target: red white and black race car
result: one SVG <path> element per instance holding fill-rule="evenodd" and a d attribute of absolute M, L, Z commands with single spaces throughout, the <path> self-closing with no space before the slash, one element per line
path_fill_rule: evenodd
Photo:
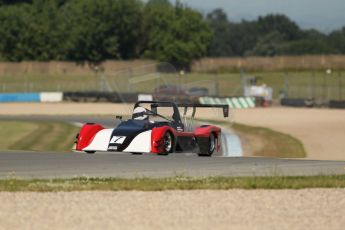
<path fill-rule="evenodd" d="M 213 125 L 205 125 L 194 127 L 193 124 L 196 108 L 204 107 L 211 108 L 222 108 L 224 117 L 229 117 L 229 105 L 178 105 L 172 102 L 150 101 L 140 101 L 135 104 L 131 120 L 122 121 L 122 117 L 118 117 L 121 121 L 119 125 L 114 128 L 107 129 L 98 124 L 88 123 L 83 126 L 77 136 L 76 145 L 76 150 L 88 153 L 93 153 L 97 151 L 107 151 L 137 153 L 150 153 L 162 155 L 166 155 L 173 152 L 195 152 L 200 156 L 211 156 L 215 150 L 219 151 L 220 147 L 221 133 L 221 128 Z M 191 109 L 192 115 L 187 119 L 187 109 Z M 183 122 L 178 108 L 184 109 L 183 114 Z"/>

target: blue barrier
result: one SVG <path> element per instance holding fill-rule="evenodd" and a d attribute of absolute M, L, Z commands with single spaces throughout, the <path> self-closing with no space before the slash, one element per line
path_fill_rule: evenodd
<path fill-rule="evenodd" d="M 40 102 L 40 94 L 38 93 L 6 93 L 4 94 L 0 94 L 0 102 Z"/>

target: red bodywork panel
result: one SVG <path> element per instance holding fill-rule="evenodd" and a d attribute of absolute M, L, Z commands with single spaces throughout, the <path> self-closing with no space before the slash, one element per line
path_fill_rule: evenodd
<path fill-rule="evenodd" d="M 86 124 L 81 128 L 76 145 L 76 150 L 81 151 L 91 143 L 95 136 L 99 131 L 104 129 L 104 127 L 98 124 Z"/>
<path fill-rule="evenodd" d="M 151 138 L 151 153 L 158 154 L 163 152 L 163 138 L 165 133 L 169 131 L 170 131 L 175 138 L 176 141 L 176 130 L 172 128 L 169 126 L 164 126 L 162 127 L 157 127 L 152 129 Z"/>
<path fill-rule="evenodd" d="M 216 145 L 217 151 L 219 151 L 221 147 L 220 140 L 221 128 L 211 125 L 206 125 L 208 126 L 204 126 L 196 128 L 194 132 L 196 137 L 201 137 L 208 138 L 212 132 L 213 133 L 215 134 L 216 141 Z"/>
<path fill-rule="evenodd" d="M 197 127 L 194 132 L 195 136 L 198 137 L 209 137 L 210 133 L 212 133 L 212 132 L 216 134 L 216 137 L 218 137 L 218 135 L 221 131 L 222 130 L 218 127 L 211 125 L 206 125 L 208 126 Z"/>
<path fill-rule="evenodd" d="M 166 132 L 170 131 L 174 137 L 175 141 L 179 136 L 182 137 L 195 137 L 208 138 L 212 132 L 213 134 L 214 132 L 217 143 L 217 147 L 218 151 L 220 149 L 219 138 L 221 131 L 222 130 L 218 127 L 210 125 L 210 126 L 197 127 L 194 132 L 179 132 L 169 126 L 165 126 L 152 129 L 151 140 L 151 152 L 155 154 L 158 154 L 163 152 L 163 137 Z"/>

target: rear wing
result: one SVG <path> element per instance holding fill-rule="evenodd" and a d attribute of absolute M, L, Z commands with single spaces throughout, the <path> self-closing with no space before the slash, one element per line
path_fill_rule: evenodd
<path fill-rule="evenodd" d="M 134 108 L 138 107 L 141 103 L 148 103 L 155 107 L 173 107 L 174 109 L 174 116 L 177 116 L 178 113 L 178 119 L 180 119 L 178 108 L 178 107 L 182 108 L 180 107 L 184 108 L 184 116 L 186 115 L 188 107 L 193 109 L 192 116 L 194 118 L 196 112 L 196 108 L 221 108 L 223 112 L 223 116 L 225 117 L 229 117 L 229 105 L 225 104 L 219 104 L 215 105 L 207 104 L 175 104 L 174 102 L 160 101 L 139 101 L 135 104 Z"/>
<path fill-rule="evenodd" d="M 221 108 L 223 112 L 223 116 L 225 117 L 229 117 L 229 105 L 223 104 L 224 105 L 220 105 L 202 104 L 177 104 L 178 107 L 183 107 L 185 112 L 183 113 L 185 114 L 188 108 L 193 108 L 193 112 L 192 117 L 194 117 L 196 112 L 196 108 Z"/>
<path fill-rule="evenodd" d="M 198 108 L 218 108 L 222 109 L 224 118 L 225 117 L 229 117 L 229 105 L 219 105 L 201 104 L 177 104 L 177 107 L 184 108 L 183 116 L 184 120 L 184 124 L 186 125 L 187 130 L 192 130 L 197 107 Z M 189 121 L 187 121 L 187 117 L 186 116 L 188 108 L 192 108 L 192 115 Z"/>
<path fill-rule="evenodd" d="M 157 107 L 171 107 L 175 110 L 172 117 L 176 123 L 182 123 L 182 121 L 178 107 L 180 108 L 184 108 L 183 117 L 184 122 L 186 130 L 190 130 L 192 129 L 195 116 L 197 107 L 198 108 L 218 108 L 222 109 L 224 118 L 225 117 L 229 117 L 229 105 L 224 104 L 222 105 L 201 104 L 177 104 L 173 102 L 159 101 L 139 101 L 134 105 L 134 109 L 135 108 L 139 106 L 143 103 L 147 103 L 151 104 L 152 112 L 153 110 L 154 112 Z M 188 108 L 192 108 L 192 115 L 189 120 L 188 122 L 187 119 L 187 114 Z"/>
<path fill-rule="evenodd" d="M 229 117 L 229 105 L 224 104 L 222 105 L 201 104 L 175 104 L 174 102 L 162 101 L 137 101 L 139 102 L 135 103 L 134 108 L 135 108 L 141 104 L 141 103 L 145 103 L 156 104 L 156 106 L 163 107 L 175 107 L 175 109 L 177 109 L 176 107 L 183 107 L 185 111 L 189 108 L 193 108 L 193 117 L 195 114 L 196 108 L 219 108 L 223 109 L 223 116 L 225 117 Z"/>

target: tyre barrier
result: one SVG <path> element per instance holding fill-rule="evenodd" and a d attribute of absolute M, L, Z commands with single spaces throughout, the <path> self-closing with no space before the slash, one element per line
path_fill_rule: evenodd
<path fill-rule="evenodd" d="M 198 103 L 199 97 L 188 96 L 182 95 L 156 95 L 136 93 L 123 93 L 101 92 L 65 92 L 63 95 L 63 101 L 82 102 L 98 102 L 127 103 L 134 103 L 138 101 L 140 95 L 145 95 L 146 98 L 148 96 L 155 100 L 166 101 L 173 101 L 177 103 Z"/>
<path fill-rule="evenodd" d="M 114 103 L 131 102 L 136 102 L 138 98 L 138 94 L 134 93 L 121 93 L 121 94 L 109 92 L 66 92 L 64 93 L 63 94 L 63 100 L 65 101 L 80 102 L 110 102 Z"/>
<path fill-rule="evenodd" d="M 337 108 L 345 109 L 345 100 L 332 100 L 330 101 L 329 102 L 329 107 L 331 108 L 335 108 L 339 109 Z"/>
<path fill-rule="evenodd" d="M 316 105 L 314 100 L 312 99 L 298 99 L 285 98 L 281 99 L 281 104 L 282 106 L 299 107 L 314 107 Z"/>
<path fill-rule="evenodd" d="M 210 104 L 214 105 L 221 104 L 227 104 L 232 109 L 243 109 L 252 108 L 256 107 L 256 99 L 253 97 L 229 97 L 225 98 L 213 97 L 200 97 L 199 99 L 199 103 L 202 104 Z"/>

